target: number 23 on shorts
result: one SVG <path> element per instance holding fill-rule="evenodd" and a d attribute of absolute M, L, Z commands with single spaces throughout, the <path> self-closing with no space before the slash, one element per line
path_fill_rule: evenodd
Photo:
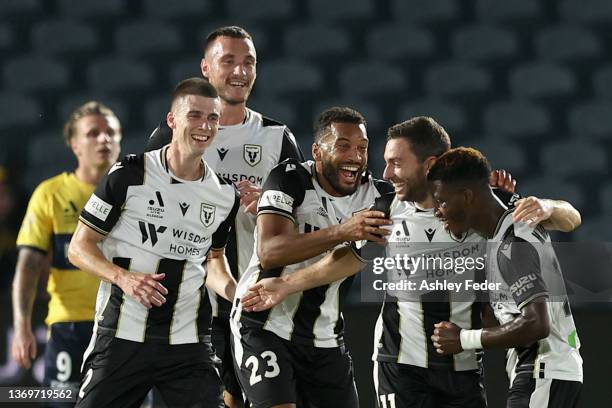
<path fill-rule="evenodd" d="M 260 361 L 256 355 L 252 355 L 247 358 L 244 364 L 250 371 L 249 383 L 252 386 L 262 381 L 263 377 L 270 378 L 277 377 L 280 373 L 280 368 L 277 362 L 277 355 L 272 351 L 267 350 L 260 354 L 261 359 L 265 362 L 265 366 L 260 371 Z"/>

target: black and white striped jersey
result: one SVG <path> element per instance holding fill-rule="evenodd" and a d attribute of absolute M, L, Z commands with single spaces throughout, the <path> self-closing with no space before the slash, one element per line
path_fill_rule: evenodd
<path fill-rule="evenodd" d="M 369 174 L 364 175 L 356 192 L 349 196 L 335 197 L 326 193 L 317 181 L 313 161 L 301 163 L 296 160 L 287 160 L 274 168 L 265 184 L 258 206 L 258 214 L 277 214 L 288 218 L 295 223 L 300 233 L 307 233 L 336 225 L 349 218 L 354 214 L 371 206 L 376 198 L 391 189 L 390 185 L 384 182 L 372 179 Z M 273 332 L 282 338 L 318 347 L 337 347 L 343 343 L 343 330 L 342 307 L 344 298 L 353 278 L 348 278 L 323 286 L 290 295 L 280 304 L 267 311 L 259 312 L 243 312 L 240 302 L 235 302 L 231 322 L 234 333 L 238 333 L 241 325 L 262 328 Z M 267 270 L 261 270 L 256 250 L 249 266 L 240 279 L 236 292 L 236 300 L 245 294 L 249 287 L 260 279 L 288 274 L 318 261 L 324 254 L 299 263 Z"/>
<path fill-rule="evenodd" d="M 302 162 L 304 157 L 292 133 L 286 125 L 266 117 L 248 108 L 244 123 L 230 126 L 221 126 L 218 133 L 204 154 L 204 160 L 216 173 L 218 177 L 232 183 L 248 180 L 261 187 L 273 167 L 288 158 L 294 158 Z M 226 249 L 226 254 L 232 273 L 237 280 L 249 264 L 254 246 L 255 215 L 239 211 L 235 219 L 235 226 L 232 230 Z M 170 142 L 172 133 L 163 120 L 150 137 L 148 148 L 158 148 Z M 214 315 L 229 318 L 231 303 L 210 292 Z"/>
<path fill-rule="evenodd" d="M 443 368 L 459 371 L 478 369 L 480 357 L 474 350 L 464 351 L 455 355 L 441 355 L 437 353 L 430 338 L 433 333 L 435 323 L 442 321 L 450 321 L 465 329 L 481 328 L 481 306 L 476 300 L 476 294 L 463 292 L 458 300 L 453 300 L 454 293 L 450 291 L 436 290 L 416 297 L 410 300 L 401 301 L 387 294 L 375 327 L 373 360 L 377 361 L 407 364 L 427 368 Z M 460 239 L 451 236 L 444 228 L 443 224 L 434 214 L 434 209 L 422 209 L 412 202 L 399 201 L 396 197 L 390 204 L 390 216 L 393 224 L 386 251 L 386 256 L 391 257 L 407 255 L 412 258 L 427 257 L 445 259 L 461 257 L 480 257 L 486 252 L 486 240 L 474 233 L 467 234 Z M 414 272 L 416 276 L 423 276 L 429 279 L 456 279 L 456 271 L 439 269 L 423 264 L 424 268 Z M 484 274 L 484 270 L 479 271 L 473 268 L 463 272 L 462 278 L 480 280 L 479 273 Z"/>
<path fill-rule="evenodd" d="M 508 375 L 512 380 L 517 373 L 528 372 L 535 378 L 543 378 L 583 382 L 582 359 L 579 352 L 580 343 L 567 297 L 560 266 L 547 231 L 540 226 L 533 228 L 524 223 L 513 223 L 511 208 L 500 219 L 493 238 L 490 242 L 487 272 L 487 280 L 500 284 L 500 290 L 490 295 L 492 306 L 496 317 L 502 325 L 513 320 L 521 314 L 521 309 L 530 302 L 539 297 L 547 297 L 549 319 L 551 324 L 549 336 L 540 340 L 529 347 L 513 348 L 508 351 Z"/>
<path fill-rule="evenodd" d="M 131 155 L 112 166 L 87 203 L 80 217 L 81 221 L 106 237 L 101 244 L 101 250 L 108 260 L 128 270 L 146 273 L 166 273 L 162 283 L 169 291 L 162 306 L 148 309 L 123 293 L 119 286 L 103 281 L 98 291 L 95 322 L 96 332 L 138 342 L 160 342 L 174 344 L 205 342 L 210 332 L 211 308 L 205 285 L 205 271 L 202 265 L 210 248 L 224 248 L 239 205 L 239 198 L 234 187 L 218 178 L 206 164 L 202 179 L 194 181 L 181 180 L 169 170 L 166 160 L 166 147 L 139 155 Z"/>

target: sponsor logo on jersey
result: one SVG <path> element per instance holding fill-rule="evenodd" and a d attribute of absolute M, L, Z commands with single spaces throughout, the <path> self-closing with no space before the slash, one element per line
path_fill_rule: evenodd
<path fill-rule="evenodd" d="M 429 228 L 425 230 L 424 231 L 430 243 L 432 240 L 435 234 L 436 230 L 437 229 Z"/>
<path fill-rule="evenodd" d="M 257 165 L 261 161 L 262 155 L 262 146 L 258 145 L 246 144 L 243 147 L 243 157 L 246 163 L 253 167 Z"/>
<path fill-rule="evenodd" d="M 78 221 L 79 211 L 73 201 L 69 200 L 67 205 L 63 210 L 64 221 L 67 222 L 74 222 Z"/>
<path fill-rule="evenodd" d="M 184 217 L 186 213 L 190 206 L 191 205 L 185 202 L 181 202 L 183 203 L 179 203 L 179 206 L 182 214 Z"/>
<path fill-rule="evenodd" d="M 163 219 L 164 207 L 164 202 L 161 194 L 159 191 L 155 191 L 156 200 L 152 199 L 148 201 L 147 211 L 149 212 L 146 215 L 147 217 L 159 219 Z"/>
<path fill-rule="evenodd" d="M 154 247 L 158 241 L 158 234 L 161 234 L 165 232 L 167 228 L 166 226 L 160 226 L 158 227 L 154 224 L 146 222 L 140 221 L 138 222 L 141 235 L 143 245 L 150 239 L 152 248 Z"/>
<path fill-rule="evenodd" d="M 228 149 L 224 147 L 220 147 L 222 148 L 218 148 L 217 150 L 220 160 L 223 161 L 229 149 Z"/>
<path fill-rule="evenodd" d="M 210 227 L 213 223 L 215 218 L 215 214 L 216 206 L 205 203 L 201 203 L 200 215 L 200 219 L 202 223 L 205 227 Z"/>
<path fill-rule="evenodd" d="M 267 207 L 273 207 L 286 212 L 291 213 L 293 212 L 293 205 L 294 199 L 290 196 L 286 194 L 281 191 L 273 190 L 267 190 L 263 192 L 258 205 L 258 208 Z"/>
<path fill-rule="evenodd" d="M 85 207 L 85 210 L 93 216 L 97 218 L 102 221 L 106 221 L 107 218 L 113 206 L 106 202 L 94 194 L 92 194 Z"/>
<path fill-rule="evenodd" d="M 535 283 L 538 278 L 533 272 L 529 274 L 524 276 L 522 276 L 518 279 L 510 286 L 510 290 L 514 297 L 518 297 L 523 295 L 527 291 L 535 288 Z"/>
<path fill-rule="evenodd" d="M 408 225 L 406 220 L 403 220 L 400 225 L 399 224 L 395 230 L 394 229 L 392 240 L 393 238 L 393 242 L 407 242 L 411 239 L 409 230 Z"/>
<path fill-rule="evenodd" d="M 247 180 L 257 185 L 263 185 L 263 177 L 259 176 L 231 173 L 220 173 L 220 172 L 216 174 L 219 178 L 224 180 L 230 183 L 236 183 L 242 181 Z"/>

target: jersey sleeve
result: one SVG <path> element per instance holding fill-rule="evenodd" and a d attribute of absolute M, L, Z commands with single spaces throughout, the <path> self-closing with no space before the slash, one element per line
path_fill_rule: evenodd
<path fill-rule="evenodd" d="M 300 162 L 304 162 L 305 161 L 303 153 L 291 131 L 286 127 L 285 127 L 282 140 L 281 153 L 280 152 L 279 164 L 287 159 L 294 159 Z"/>
<path fill-rule="evenodd" d="M 18 247 L 29 247 L 46 253 L 50 250 L 53 232 L 53 221 L 51 211 L 51 204 L 47 184 L 41 184 L 35 190 L 31 197 L 21 226 L 19 232 L 16 243 Z"/>
<path fill-rule="evenodd" d="M 219 226 L 215 232 L 212 236 L 212 240 L 211 249 L 221 249 L 225 247 L 228 241 L 230 235 L 231 229 L 235 227 L 235 219 L 238 209 L 240 205 L 240 198 L 239 194 L 235 189 L 234 203 L 230 212 L 227 217 Z"/>
<path fill-rule="evenodd" d="M 511 193 L 505 190 L 500 189 L 496 187 L 493 187 L 492 190 L 495 196 L 505 205 L 509 208 L 514 208 L 517 201 L 523 197 L 518 193 Z"/>
<path fill-rule="evenodd" d="M 168 126 L 165 120 L 161 120 L 159 125 L 151 134 L 147 142 L 145 151 L 151 151 L 159 149 L 164 146 L 170 143 L 172 138 L 172 131 Z"/>
<path fill-rule="evenodd" d="M 527 241 L 519 237 L 515 237 L 502 243 L 498 251 L 497 258 L 499 269 L 504 280 L 507 284 L 518 308 L 520 309 L 536 298 L 543 296 L 548 296 L 548 292 L 545 283 L 543 279 L 539 254 L 533 243 Z"/>
<path fill-rule="evenodd" d="M 121 214 L 123 206 L 126 200 L 127 190 L 130 185 L 135 185 L 142 184 L 144 168 L 144 159 L 143 155 L 128 155 L 121 162 L 117 162 L 112 166 L 107 174 L 97 186 L 95 191 L 89 199 L 80 215 L 79 220 L 103 235 L 107 235 L 113 228 L 117 222 Z"/>
<path fill-rule="evenodd" d="M 305 187 L 306 179 L 310 174 L 302 167 L 301 163 L 294 159 L 288 159 L 273 168 L 264 184 L 262 194 L 258 202 L 257 215 L 269 213 L 281 215 L 290 219 L 295 223 L 294 211 L 303 201 L 305 193 Z"/>

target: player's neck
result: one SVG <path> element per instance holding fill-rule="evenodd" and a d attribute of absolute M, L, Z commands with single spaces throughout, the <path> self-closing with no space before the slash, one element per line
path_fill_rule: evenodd
<path fill-rule="evenodd" d="M 88 184 L 97 185 L 108 170 L 108 167 L 101 168 L 92 166 L 91 167 L 80 164 L 75 171 L 75 175 L 78 180 Z"/>
<path fill-rule="evenodd" d="M 488 239 L 492 239 L 500 219 L 506 210 L 500 202 L 492 194 L 486 195 L 481 199 L 478 200 L 481 204 L 478 210 L 478 215 L 475 220 L 474 229 Z"/>
<path fill-rule="evenodd" d="M 425 199 L 421 201 L 415 202 L 416 206 L 424 210 L 429 210 L 434 208 L 434 203 L 433 198 L 431 194 L 427 194 L 426 198 Z"/>
<path fill-rule="evenodd" d="M 219 126 L 228 126 L 237 125 L 243 123 L 246 117 L 247 113 L 246 107 L 246 103 L 244 103 L 233 105 L 222 101 L 221 116 L 220 115 Z"/>
<path fill-rule="evenodd" d="M 175 144 L 171 144 L 169 148 L 166 151 L 166 158 L 169 170 L 176 176 L 181 179 L 191 181 L 200 179 L 203 177 L 204 169 L 202 157 L 201 155 L 191 155 L 180 151 Z"/>

